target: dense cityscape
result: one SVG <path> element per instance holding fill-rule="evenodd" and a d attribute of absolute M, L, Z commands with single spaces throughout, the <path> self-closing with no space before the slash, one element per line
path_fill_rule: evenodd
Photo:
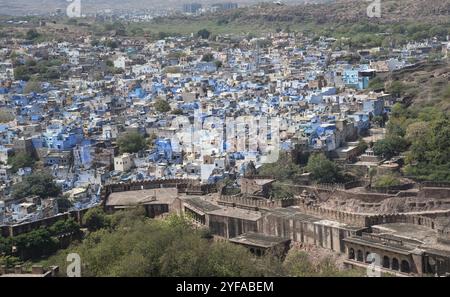
<path fill-rule="evenodd" d="M 97 13 L 73 18 L 60 8 L 41 15 L 0 17 L 0 276 L 70 276 L 66 256 L 74 252 L 81 256 L 83 276 L 367 276 L 367 268 L 376 265 L 378 276 L 447 276 L 450 272 L 450 57 L 450 27 L 448 21 L 419 24 L 372 24 L 366 20 L 345 29 L 336 25 L 333 31 L 316 27 L 298 31 L 290 20 L 278 22 L 270 29 L 266 29 L 227 32 L 226 25 L 234 29 L 233 19 L 249 10 L 282 9 L 291 5 L 277 2 L 256 5 L 232 3 L 185 3 L 168 9 Z M 155 29 L 182 20 L 178 34 L 173 25 L 162 32 Z M 204 25 L 222 15 L 212 28 Z"/>

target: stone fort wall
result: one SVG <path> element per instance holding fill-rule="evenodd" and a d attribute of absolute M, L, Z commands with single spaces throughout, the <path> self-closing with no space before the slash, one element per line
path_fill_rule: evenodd
<path fill-rule="evenodd" d="M 36 229 L 42 227 L 46 227 L 50 226 L 60 220 L 64 220 L 72 218 L 82 226 L 82 218 L 84 214 L 89 208 L 79 210 L 74 210 L 64 213 L 59 214 L 55 216 L 49 217 L 34 221 L 11 225 L 6 225 L 0 226 L 0 236 L 5 237 L 10 237 L 19 235 Z"/>

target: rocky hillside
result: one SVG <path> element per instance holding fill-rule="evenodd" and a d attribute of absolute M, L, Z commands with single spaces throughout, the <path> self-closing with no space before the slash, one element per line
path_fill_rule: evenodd
<path fill-rule="evenodd" d="M 450 112 L 450 67 L 448 63 L 442 63 L 425 63 L 409 69 L 406 69 L 392 73 L 387 79 L 386 86 L 390 85 L 394 82 L 400 83 L 404 100 L 404 103 L 421 106 L 436 106 L 440 109 Z"/>

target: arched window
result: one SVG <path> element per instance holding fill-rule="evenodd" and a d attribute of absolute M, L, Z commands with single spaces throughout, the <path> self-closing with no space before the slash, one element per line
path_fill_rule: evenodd
<path fill-rule="evenodd" d="M 384 256 L 383 259 L 383 267 L 386 268 L 390 268 L 390 258 L 386 256 Z"/>
<path fill-rule="evenodd" d="M 410 271 L 410 265 L 408 261 L 404 260 L 402 260 L 401 263 L 401 272 L 409 273 Z"/>
<path fill-rule="evenodd" d="M 353 248 L 350 248 L 349 251 L 348 258 L 354 260 L 355 258 L 355 253 Z"/>
<path fill-rule="evenodd" d="M 368 263 L 372 263 L 372 262 L 374 259 L 370 257 L 371 252 L 370 254 L 370 252 L 366 252 L 365 258 L 365 262 Z"/>
<path fill-rule="evenodd" d="M 393 258 L 392 261 L 392 270 L 397 270 L 398 272 L 399 268 L 399 262 L 397 258 Z"/>
<path fill-rule="evenodd" d="M 360 250 L 358 250 L 357 253 L 357 261 L 362 262 L 364 261 L 363 254 L 364 253 Z"/>

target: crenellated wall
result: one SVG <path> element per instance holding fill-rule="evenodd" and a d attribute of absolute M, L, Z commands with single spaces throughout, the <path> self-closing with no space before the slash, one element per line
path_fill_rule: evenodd
<path fill-rule="evenodd" d="M 265 199 L 257 198 L 259 199 L 254 199 L 250 197 L 246 197 L 238 195 L 221 195 L 218 204 L 220 205 L 236 207 L 246 209 L 258 210 L 261 209 L 271 209 L 281 207 L 286 207 L 291 206 L 297 204 L 299 199 L 295 198 L 285 199 L 279 199 L 273 200 Z"/>
<path fill-rule="evenodd" d="M 0 226 L 0 236 L 5 237 L 9 237 L 16 236 L 23 233 L 29 232 L 38 228 L 51 226 L 51 225 L 60 220 L 65 220 L 69 218 L 73 218 L 76 221 L 81 225 L 82 223 L 82 219 L 83 215 L 89 208 L 79 210 L 75 210 L 68 212 L 59 214 L 55 216 L 49 217 L 34 221 L 11 225 L 6 225 Z"/>
<path fill-rule="evenodd" d="M 435 229 L 436 223 L 433 218 L 433 216 L 446 216 L 446 212 L 439 211 L 433 212 L 428 212 L 426 216 L 422 216 L 413 214 L 396 213 L 394 214 L 367 214 L 347 212 L 333 209 L 325 208 L 319 206 L 302 204 L 300 199 L 296 198 L 280 200 L 273 200 L 253 199 L 237 195 L 235 196 L 230 196 L 222 195 L 218 203 L 220 205 L 235 207 L 252 210 L 281 208 L 291 206 L 295 206 L 299 212 L 321 218 L 335 221 L 357 227 L 369 227 L 373 225 L 392 223 L 407 223 L 427 226 L 432 229 Z M 450 209 L 448 212 L 450 217 Z"/>

